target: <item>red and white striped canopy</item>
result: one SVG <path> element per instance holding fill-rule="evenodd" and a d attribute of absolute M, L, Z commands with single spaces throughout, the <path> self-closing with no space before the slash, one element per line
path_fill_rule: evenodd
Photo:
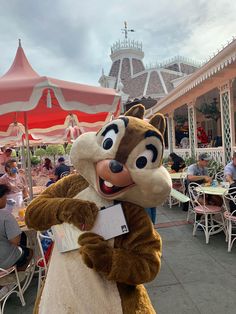
<path fill-rule="evenodd" d="M 96 130 L 101 127 L 104 123 L 110 120 L 112 116 L 117 117 L 120 111 L 120 96 L 112 89 L 90 86 L 56 79 L 38 75 L 33 69 L 26 58 L 24 51 L 19 41 L 19 46 L 13 63 L 7 73 L 0 78 L 0 144 L 5 145 L 9 138 L 9 142 L 19 141 L 25 132 L 25 113 L 27 113 L 28 131 L 35 139 L 42 139 L 43 142 L 54 142 L 67 140 L 68 136 L 75 137 L 84 132 L 90 130 Z"/>

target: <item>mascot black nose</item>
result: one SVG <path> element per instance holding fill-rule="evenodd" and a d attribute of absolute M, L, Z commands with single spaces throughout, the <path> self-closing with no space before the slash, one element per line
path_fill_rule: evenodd
<path fill-rule="evenodd" d="M 118 173 L 122 171 L 123 169 L 123 165 L 117 161 L 115 160 L 111 160 L 109 164 L 109 166 L 112 172 L 114 173 Z"/>

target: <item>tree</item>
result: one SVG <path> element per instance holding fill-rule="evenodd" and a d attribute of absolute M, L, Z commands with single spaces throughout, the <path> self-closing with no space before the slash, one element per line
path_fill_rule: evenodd
<path fill-rule="evenodd" d="M 37 148 L 35 151 L 35 156 L 41 157 L 40 158 L 40 163 L 42 163 L 42 157 L 46 156 L 46 154 L 47 154 L 45 149 L 41 148 Z"/>
<path fill-rule="evenodd" d="M 66 148 L 66 154 L 68 154 L 69 156 L 72 146 L 72 145 L 73 144 L 69 143 Z"/>
<path fill-rule="evenodd" d="M 38 165 L 41 161 L 39 157 L 37 156 L 32 156 L 31 159 L 31 165 L 35 166 Z"/>
<path fill-rule="evenodd" d="M 56 156 L 60 155 L 61 156 L 65 154 L 65 151 L 63 145 L 59 144 L 60 145 L 48 145 L 46 149 L 46 152 L 47 156 L 53 156 L 54 162 L 55 165 L 56 157 Z"/>
<path fill-rule="evenodd" d="M 183 126 L 185 122 L 188 122 L 188 117 L 184 115 L 176 115 L 175 117 L 174 115 L 174 120 L 176 123 L 176 125 Z"/>
<path fill-rule="evenodd" d="M 213 119 L 216 123 L 220 116 L 221 114 L 217 106 L 217 100 L 215 97 L 211 103 L 206 103 L 206 102 L 201 104 L 199 109 L 196 109 L 204 115 L 206 119 Z"/>

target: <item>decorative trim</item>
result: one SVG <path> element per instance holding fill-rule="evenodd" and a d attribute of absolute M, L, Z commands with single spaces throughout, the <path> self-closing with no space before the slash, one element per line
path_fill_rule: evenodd
<path fill-rule="evenodd" d="M 76 101 L 66 101 L 60 88 L 54 84 L 50 82 L 50 79 L 46 79 L 45 81 L 41 82 L 34 87 L 32 93 L 28 101 L 23 101 L 11 102 L 10 105 L 11 110 L 9 110 L 9 103 L 2 104 L 0 105 L 1 111 L 1 115 L 11 112 L 18 111 L 22 112 L 23 111 L 28 111 L 36 108 L 44 90 L 45 89 L 49 88 L 53 90 L 56 97 L 59 103 L 61 108 L 65 110 L 77 110 L 89 113 L 110 112 L 110 111 L 115 112 L 119 101 L 120 97 L 119 95 L 114 95 L 114 99 L 112 105 L 106 104 L 99 104 L 94 106 Z"/>
<path fill-rule="evenodd" d="M 230 83 L 228 80 L 226 83 L 218 87 L 221 94 L 227 92 L 229 92 L 230 88 Z"/>
<path fill-rule="evenodd" d="M 236 61 L 236 39 L 232 38 L 234 39 L 229 43 L 227 47 L 223 48 L 220 52 L 189 77 L 185 80 L 167 95 L 164 99 L 159 101 L 158 104 L 153 107 L 153 112 L 159 111 L 163 108 L 191 90 L 208 79 L 213 76 L 217 73 L 222 71 L 225 68 Z"/>

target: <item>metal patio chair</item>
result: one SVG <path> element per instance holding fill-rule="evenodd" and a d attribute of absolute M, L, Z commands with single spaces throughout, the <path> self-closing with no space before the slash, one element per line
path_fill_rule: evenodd
<path fill-rule="evenodd" d="M 190 200 L 194 214 L 193 237 L 196 234 L 197 228 L 202 228 L 205 234 L 206 244 L 208 244 L 210 236 L 220 232 L 223 230 L 225 233 L 225 226 L 223 212 L 223 207 L 212 205 L 206 204 L 206 199 L 205 194 L 202 190 L 201 185 L 194 183 L 190 183 L 188 187 Z"/>
<path fill-rule="evenodd" d="M 1 291 L 5 293 L 1 293 L 0 298 L 0 314 L 3 314 L 6 303 L 6 302 L 11 295 L 15 293 L 19 298 L 23 307 L 24 306 L 26 305 L 23 294 L 23 288 L 21 285 L 19 275 L 21 273 L 18 273 L 16 266 L 13 266 L 7 269 L 0 268 L 0 284 L 2 287 Z"/>
<path fill-rule="evenodd" d="M 229 190 L 224 193 L 223 198 L 225 210 L 224 215 L 226 223 L 226 240 L 228 243 L 228 252 L 232 252 L 231 251 L 233 244 L 236 239 L 236 187 L 231 187 L 233 188 L 229 188 Z"/>

